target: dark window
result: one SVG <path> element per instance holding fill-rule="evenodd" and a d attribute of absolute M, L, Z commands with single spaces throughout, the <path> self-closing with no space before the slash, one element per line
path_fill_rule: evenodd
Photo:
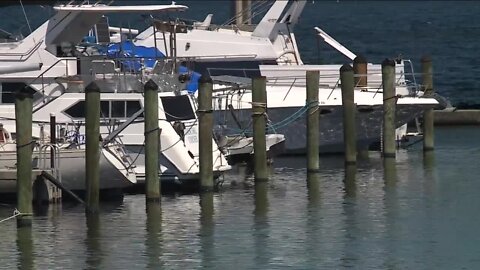
<path fill-rule="evenodd" d="M 139 101 L 127 101 L 127 107 L 126 111 L 127 115 L 125 116 L 129 117 L 131 116 L 141 109 L 141 106 Z"/>
<path fill-rule="evenodd" d="M 64 111 L 64 113 L 72 117 L 73 118 L 85 118 L 85 101 L 80 101 L 78 102 L 69 108 Z"/>
<path fill-rule="evenodd" d="M 125 118 L 125 101 L 111 101 L 111 107 L 112 105 L 111 112 L 111 118 Z"/>
<path fill-rule="evenodd" d="M 15 103 L 15 93 L 21 89 L 24 88 L 28 87 L 33 94 L 35 91 L 29 87 L 24 83 L 20 82 L 10 82 L 8 83 L 2 83 L 1 86 L 1 103 L 5 103 L 3 104 L 10 103 Z"/>
<path fill-rule="evenodd" d="M 109 109 L 109 101 L 101 101 L 100 106 L 100 117 L 103 118 L 109 118 L 110 114 Z"/>
<path fill-rule="evenodd" d="M 162 104 L 166 115 L 167 121 L 186 120 L 195 119 L 195 114 L 193 110 L 188 96 L 183 95 L 181 96 L 161 97 Z"/>

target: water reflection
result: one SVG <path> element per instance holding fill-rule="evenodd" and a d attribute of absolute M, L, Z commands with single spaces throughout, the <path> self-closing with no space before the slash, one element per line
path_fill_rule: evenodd
<path fill-rule="evenodd" d="M 213 268 L 215 255 L 214 252 L 214 213 L 214 199 L 213 192 L 205 192 L 200 194 L 200 248 L 202 256 L 202 267 L 205 269 L 209 269 Z"/>
<path fill-rule="evenodd" d="M 254 261 L 256 266 L 260 269 L 264 269 L 268 268 L 269 260 L 269 249 L 268 245 L 269 239 L 269 234 L 268 211 L 269 206 L 268 197 L 268 184 L 267 180 L 262 182 L 256 182 L 255 186 L 254 203 L 255 201 L 253 232 L 254 236 L 255 250 Z"/>
<path fill-rule="evenodd" d="M 398 176 L 397 173 L 397 166 L 395 158 L 384 158 L 383 163 L 384 171 L 384 199 L 384 209 L 385 231 L 385 237 L 387 240 L 395 240 L 397 237 L 397 231 L 398 229 L 396 224 L 397 210 L 398 206 L 397 199 L 397 193 L 396 188 Z M 393 246 L 386 244 L 385 247 L 385 260 L 382 266 L 385 269 L 398 269 L 398 262 L 394 255 L 395 251 Z M 384 242 L 389 243 L 389 241 Z"/>
<path fill-rule="evenodd" d="M 17 265 L 19 269 L 35 269 L 34 262 L 34 252 L 32 236 L 32 231 L 31 227 L 21 227 L 17 229 L 17 250 L 19 255 Z"/>
<path fill-rule="evenodd" d="M 307 176 L 307 185 L 308 197 L 309 209 L 311 210 L 319 204 L 321 198 L 320 183 L 320 174 L 318 173 L 308 173 Z"/>
<path fill-rule="evenodd" d="M 163 266 L 162 255 L 162 212 L 161 205 L 157 202 L 147 202 L 146 207 L 146 232 L 145 245 L 147 258 L 148 262 L 147 267 L 149 269 L 159 269 Z"/>
<path fill-rule="evenodd" d="M 356 188 L 357 190 L 356 184 L 356 180 L 355 182 L 357 168 L 356 165 L 345 165 L 344 186 L 345 198 L 352 198 L 356 196 Z"/>
<path fill-rule="evenodd" d="M 356 176 L 357 169 L 356 165 L 349 165 L 345 164 L 344 181 L 344 191 L 343 202 L 344 226 L 344 238 L 343 242 L 344 246 L 344 250 L 341 255 L 340 262 L 341 266 L 346 268 L 355 267 L 356 263 L 358 259 L 356 255 L 358 250 L 355 250 L 355 246 L 358 245 L 357 232 L 357 221 L 356 202 L 355 200 L 357 191 Z"/>
<path fill-rule="evenodd" d="M 425 170 L 429 171 L 433 170 L 433 169 L 435 165 L 435 152 L 433 151 L 428 151 L 423 153 L 423 165 Z"/>
<path fill-rule="evenodd" d="M 86 214 L 87 236 L 85 241 L 87 254 L 86 261 L 86 269 L 100 269 L 102 262 L 102 252 L 100 238 L 101 240 L 100 226 L 101 228 L 99 213 L 90 213 Z"/>

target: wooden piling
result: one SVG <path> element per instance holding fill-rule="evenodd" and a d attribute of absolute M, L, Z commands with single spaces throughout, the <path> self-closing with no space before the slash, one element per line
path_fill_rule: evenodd
<path fill-rule="evenodd" d="M 383 96 L 383 139 L 381 143 L 383 143 L 383 157 L 388 158 L 395 158 L 396 152 L 396 100 L 395 77 L 395 61 L 389 59 L 385 59 L 382 63 L 382 74 Z"/>
<path fill-rule="evenodd" d="M 98 213 L 99 209 L 99 188 L 100 168 L 99 164 L 100 158 L 100 144 L 99 140 L 100 136 L 100 90 L 98 86 L 95 82 L 91 82 L 85 89 L 85 106 L 86 116 L 85 120 L 86 130 L 86 212 L 89 214 Z"/>
<path fill-rule="evenodd" d="M 317 70 L 315 71 L 307 71 L 306 73 L 307 87 L 306 92 L 307 100 L 306 102 L 308 107 L 307 114 L 307 172 L 319 172 L 319 105 L 318 101 L 319 89 L 319 71 Z"/>
<path fill-rule="evenodd" d="M 159 137 L 158 100 L 158 87 L 156 83 L 150 80 L 144 85 L 144 99 L 145 117 L 144 121 L 145 139 L 145 194 L 147 203 L 150 202 L 160 202 L 161 187 L 159 173 Z"/>
<path fill-rule="evenodd" d="M 53 147 L 56 143 L 56 117 L 54 113 L 50 113 L 50 143 Z M 55 166 L 55 149 L 52 147 L 50 150 L 50 160 L 51 168 L 54 168 Z"/>
<path fill-rule="evenodd" d="M 433 109 L 426 109 L 423 115 L 424 126 L 423 124 L 423 149 L 425 152 L 434 150 L 434 114 Z M 432 96 L 434 94 L 433 81 L 433 74 L 432 61 L 429 56 L 424 56 L 421 60 L 422 79 L 422 83 L 424 92 L 424 95 Z"/>
<path fill-rule="evenodd" d="M 367 76 L 368 72 L 367 65 L 367 61 L 365 57 L 361 55 L 358 55 L 353 61 L 354 81 L 356 87 L 365 88 L 368 86 L 368 81 Z"/>
<path fill-rule="evenodd" d="M 340 69 L 340 75 L 342 96 L 343 114 L 344 141 L 345 149 L 345 164 L 356 164 L 356 154 L 357 149 L 356 142 L 356 125 L 355 121 L 356 113 L 356 105 L 354 102 L 354 77 L 353 68 L 348 64 L 344 64 Z"/>
<path fill-rule="evenodd" d="M 199 81 L 198 101 L 199 101 L 198 115 L 199 119 L 199 133 L 200 177 L 200 189 L 205 192 L 212 191 L 214 186 L 213 167 L 213 159 L 212 152 L 213 154 L 212 139 L 213 122 L 212 107 L 212 96 L 213 86 L 212 79 L 207 76 L 202 76 Z"/>
<path fill-rule="evenodd" d="M 266 77 L 260 76 L 252 79 L 252 107 L 253 129 L 254 160 L 254 174 L 256 182 L 268 181 L 267 159 L 266 148 L 266 111 L 267 105 L 266 82 Z"/>
<path fill-rule="evenodd" d="M 17 227 L 22 227 L 31 226 L 32 222 L 32 200 L 33 196 L 32 191 L 32 153 L 33 149 L 32 130 L 32 120 L 33 96 L 30 88 L 22 88 L 16 93 L 15 108 L 16 136 L 17 158 L 17 169 L 16 173 L 17 177 L 17 209 L 22 214 L 17 217 Z"/>

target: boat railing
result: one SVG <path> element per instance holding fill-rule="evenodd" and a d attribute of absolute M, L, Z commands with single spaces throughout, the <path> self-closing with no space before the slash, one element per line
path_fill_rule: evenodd
<path fill-rule="evenodd" d="M 61 158 L 60 153 L 60 148 L 55 144 L 47 143 L 39 145 L 39 160 L 38 165 L 40 169 L 53 171 L 55 175 L 53 176 L 61 183 L 62 181 L 60 166 L 60 162 Z M 50 164 L 50 166 L 47 165 Z"/>

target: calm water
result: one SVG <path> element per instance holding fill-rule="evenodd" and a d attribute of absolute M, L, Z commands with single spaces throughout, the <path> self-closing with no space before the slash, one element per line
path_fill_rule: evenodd
<path fill-rule="evenodd" d="M 480 147 L 476 139 L 480 137 L 480 128 L 437 128 L 437 147 L 433 156 L 424 159 L 420 148 L 399 152 L 396 164 L 387 164 L 388 170 L 384 171 L 380 157 L 375 153 L 361 159 L 356 174 L 344 170 L 341 157 L 322 158 L 322 172 L 316 179 L 311 178 L 307 189 L 306 173 L 301 158 L 276 160 L 269 184 L 253 187 L 250 177 L 245 179 L 240 169 L 231 175 L 226 176 L 223 191 L 214 195 L 212 205 L 208 197 L 203 199 L 201 208 L 198 194 L 162 198 L 162 211 L 152 208 L 146 215 L 144 195 L 126 196 L 123 203 L 104 205 L 100 217 L 86 220 L 82 206 L 51 207 L 46 213 L 35 215 L 32 230 L 17 231 L 14 219 L 0 224 L 0 268 L 73 269 L 331 269 L 347 268 L 366 269 L 478 269 L 480 245 L 478 230 L 480 223 L 479 173 Z M 4 205 L 0 209 L 1 218 L 9 216 L 13 206 Z"/>

